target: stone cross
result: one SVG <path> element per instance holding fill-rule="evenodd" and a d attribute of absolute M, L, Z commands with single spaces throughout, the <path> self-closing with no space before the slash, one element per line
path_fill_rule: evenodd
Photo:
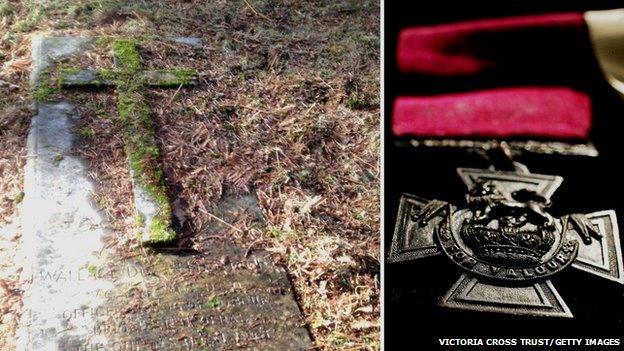
<path fill-rule="evenodd" d="M 17 332 L 17 351 L 82 350 L 272 350 L 309 350 L 312 343 L 284 268 L 275 264 L 269 252 L 242 247 L 228 240 L 219 239 L 218 234 L 226 228 L 222 223 L 231 222 L 245 213 L 256 226 L 265 222 L 257 199 L 253 194 L 243 195 L 227 193 L 212 208 L 214 214 L 225 221 L 206 228 L 201 238 L 203 248 L 201 255 L 173 254 L 144 257 L 119 257 L 115 248 L 105 246 L 110 224 L 89 200 L 93 187 L 84 158 L 73 152 L 78 112 L 70 101 L 55 101 L 36 101 L 37 113 L 32 119 L 27 142 L 28 154 L 24 171 L 24 197 L 21 204 L 22 249 L 19 253 L 24 306 Z M 125 137 L 130 162 L 148 154 L 149 167 L 159 167 L 155 157 L 140 148 L 156 153 L 149 110 L 140 86 L 161 85 L 163 80 L 157 76 L 172 74 L 165 81 L 173 87 L 193 82 L 193 71 L 140 72 L 135 44 L 116 42 L 116 66 L 109 71 L 88 72 L 69 69 L 59 73 L 65 86 L 116 86 L 119 114 L 126 124 Z M 95 41 L 91 38 L 35 36 L 32 40 L 31 87 L 53 88 L 48 78 L 57 63 L 80 52 Z M 160 175 L 141 164 L 132 167 L 135 177 L 135 191 L 166 193 Z M 159 180 L 147 189 L 141 177 L 144 173 Z M 131 53 L 136 65 L 128 67 L 123 50 Z"/>
<path fill-rule="evenodd" d="M 114 67 L 110 69 L 102 69 L 95 71 L 64 68 L 59 71 L 59 83 L 64 88 L 88 87 L 95 88 L 114 86 L 116 90 L 117 109 L 124 128 L 123 136 L 128 163 L 131 171 L 136 215 L 135 219 L 140 228 L 141 242 L 149 244 L 166 244 L 175 240 L 176 234 L 172 227 L 172 213 L 171 204 L 165 183 L 161 163 L 161 153 L 156 141 L 151 111 L 144 94 L 145 87 L 178 88 L 196 83 L 197 75 L 196 70 L 187 68 L 175 69 L 143 70 L 139 53 L 135 41 L 128 39 L 120 39 L 113 42 Z"/>

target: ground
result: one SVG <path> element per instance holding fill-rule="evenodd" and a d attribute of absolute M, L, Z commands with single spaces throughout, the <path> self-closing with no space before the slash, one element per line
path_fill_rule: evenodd
<path fill-rule="evenodd" d="M 246 247 L 268 249 L 286 267 L 317 347 L 323 350 L 379 350 L 379 89 L 379 4 L 372 1 L 213 1 L 156 2 L 105 0 L 96 1 L 0 0 L 0 156 L 0 259 L 0 298 L 2 319 L 0 349 L 11 349 L 15 317 L 20 312 L 19 289 L 11 263 L 11 245 L 18 241 L 17 208 L 21 198 L 22 169 L 25 161 L 25 141 L 31 113 L 28 97 L 46 100 L 60 93 L 81 104 L 80 139 L 76 152 L 86 157 L 97 188 L 94 198 L 116 226 L 119 251 L 136 249 L 136 239 L 129 230 L 133 222 L 130 177 L 126 164 L 120 123 L 111 91 L 80 93 L 59 92 L 53 81 L 48 88 L 31 91 L 28 85 L 30 62 L 28 33 L 51 30 L 64 34 L 98 36 L 99 48 L 68 62 L 73 66 L 111 68 L 110 37 L 131 36 L 139 40 L 143 65 L 156 68 L 189 67 L 199 71 L 199 86 L 192 89 L 149 89 L 148 98 L 155 118 L 157 139 L 163 155 L 163 169 L 182 237 L 179 244 L 202 249 L 199 235 L 218 222 L 227 234 Z M 247 217 L 226 223 L 212 212 L 214 205 L 227 193 L 255 194 L 267 222 L 264 226 L 250 225 Z M 204 50 L 181 49 L 156 38 L 179 35 L 202 37 Z"/>

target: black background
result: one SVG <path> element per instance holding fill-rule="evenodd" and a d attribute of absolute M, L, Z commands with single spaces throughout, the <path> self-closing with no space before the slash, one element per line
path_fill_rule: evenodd
<path fill-rule="evenodd" d="M 400 194 L 406 192 L 427 198 L 436 198 L 457 203 L 463 202 L 465 189 L 456 172 L 457 167 L 487 168 L 490 164 L 478 155 L 461 150 L 429 150 L 398 146 L 389 129 L 392 103 L 397 95 L 417 94 L 422 95 L 504 86 L 539 85 L 567 85 L 587 92 L 591 95 L 594 120 L 591 138 L 601 154 L 596 158 L 578 156 L 526 155 L 516 159 L 528 166 L 531 172 L 564 176 L 564 182 L 554 196 L 551 212 L 555 216 L 575 212 L 585 213 L 615 208 L 620 222 L 624 224 L 623 178 L 621 172 L 624 132 L 621 122 L 624 118 L 624 101 L 603 78 L 589 48 L 583 49 L 580 42 L 578 54 L 557 66 L 544 67 L 533 62 L 516 71 L 471 79 L 447 79 L 400 75 L 395 68 L 395 48 L 398 29 L 412 25 L 445 23 L 461 20 L 566 11 L 582 11 L 623 7 L 624 3 L 613 1 L 502 1 L 494 5 L 481 1 L 452 2 L 440 0 L 425 2 L 386 1 L 384 9 L 385 31 L 385 112 L 384 197 L 386 259 L 394 229 Z M 437 349 L 439 337 L 604 337 L 624 337 L 624 286 L 572 268 L 554 277 L 552 281 L 574 315 L 574 319 L 537 318 L 444 309 L 437 305 L 439 298 L 447 292 L 460 275 L 460 271 L 443 256 L 408 262 L 385 264 L 385 327 L 384 342 L 385 350 L 411 349 L 416 350 Z M 535 47 L 536 55 L 550 48 Z M 620 346 L 604 349 L 624 349 Z"/>

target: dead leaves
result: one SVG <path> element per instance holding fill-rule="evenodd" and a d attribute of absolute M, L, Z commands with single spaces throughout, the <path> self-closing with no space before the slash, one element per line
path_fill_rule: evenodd
<path fill-rule="evenodd" d="M 17 86 L 23 86 L 26 82 L 22 81 L 26 73 L 30 72 L 31 63 L 30 54 L 30 41 L 28 36 L 24 35 L 18 40 L 7 40 L 6 37 L 0 37 L 0 62 L 3 62 L 0 66 L 0 79 Z M 17 74 L 21 74 L 20 78 Z"/>
<path fill-rule="evenodd" d="M 4 75 L 10 76 L 18 72 L 26 73 L 30 71 L 31 60 L 27 58 L 14 58 L 4 63 L 0 72 Z"/>
<path fill-rule="evenodd" d="M 370 97 L 378 92 L 377 59 L 369 61 L 370 69 L 356 69 L 356 64 L 343 59 L 351 56 L 340 51 L 345 38 L 358 37 L 363 29 L 373 31 L 377 22 L 374 16 L 361 14 L 313 15 L 330 12 L 331 7 L 298 3 L 289 11 L 254 8 L 278 23 L 285 30 L 276 31 L 258 24 L 266 22 L 251 10 L 202 3 L 201 9 L 217 6 L 220 10 L 190 14 L 173 2 L 163 2 L 156 5 L 160 23 L 151 23 L 151 18 L 129 11 L 113 13 L 102 20 L 111 24 L 93 31 L 110 36 L 132 29 L 143 35 L 197 33 L 206 41 L 202 50 L 172 48 L 170 43 L 161 45 L 147 40 L 142 45 L 142 56 L 146 65 L 154 67 L 191 67 L 200 71 L 201 83 L 193 89 L 151 90 L 149 95 L 163 157 L 163 165 L 171 195 L 174 215 L 195 247 L 201 248 L 204 230 L 218 226 L 224 229 L 215 238 L 230 237 L 251 250 L 265 248 L 288 267 L 308 323 L 320 348 L 327 350 L 378 350 L 379 282 L 378 272 L 379 192 L 379 115 Z M 99 95 L 91 93 L 73 97 L 83 109 L 82 127 L 90 127 L 94 135 L 83 140 L 78 152 L 87 158 L 98 189 L 95 197 L 120 232 L 116 245 L 122 256 L 130 254 L 131 233 L 124 232 L 132 223 L 132 194 L 119 125 L 110 92 Z M 225 220 L 214 212 L 214 207 L 227 192 L 255 193 L 266 224 L 251 221 L 249 216 Z M 13 77 L 25 80 L 30 63 L 23 44 L 12 44 L 0 68 L 12 74 L 0 80 L 20 86 Z M 111 56 L 104 48 L 99 51 L 84 54 L 83 67 L 94 68 L 111 67 Z M 14 154 L 18 154 L 22 144 L 12 144 Z M 84 28 L 98 18 L 91 18 L 89 23 L 75 24 Z M 213 26 L 196 26 L 198 19 Z M 358 75 L 357 84 L 350 84 L 352 75 Z M 18 174 L 20 170 L 11 165 L 9 171 Z M 6 85 L 0 89 L 14 89 Z"/>
<path fill-rule="evenodd" d="M 16 90 L 20 88 L 18 85 L 11 83 L 8 82 L 3 80 L 0 80 L 0 88 L 7 88 L 11 90 Z"/>

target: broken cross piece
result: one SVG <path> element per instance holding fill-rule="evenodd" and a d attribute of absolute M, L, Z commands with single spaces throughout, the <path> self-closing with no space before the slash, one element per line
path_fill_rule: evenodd
<path fill-rule="evenodd" d="M 136 221 L 140 228 L 141 242 L 149 244 L 166 244 L 175 240 L 176 234 L 172 227 L 172 213 L 171 204 L 165 183 L 161 163 L 161 155 L 156 139 L 151 111 L 144 94 L 145 87 L 178 88 L 196 83 L 197 74 L 194 69 L 178 69 L 142 70 L 141 59 L 136 44 L 132 39 L 114 40 L 112 45 L 115 65 L 113 69 L 101 69 L 97 71 L 70 69 L 66 68 L 59 71 L 59 82 L 63 88 L 87 87 L 96 88 L 112 86 L 116 87 L 117 110 L 124 127 L 123 139 L 132 176 Z"/>

